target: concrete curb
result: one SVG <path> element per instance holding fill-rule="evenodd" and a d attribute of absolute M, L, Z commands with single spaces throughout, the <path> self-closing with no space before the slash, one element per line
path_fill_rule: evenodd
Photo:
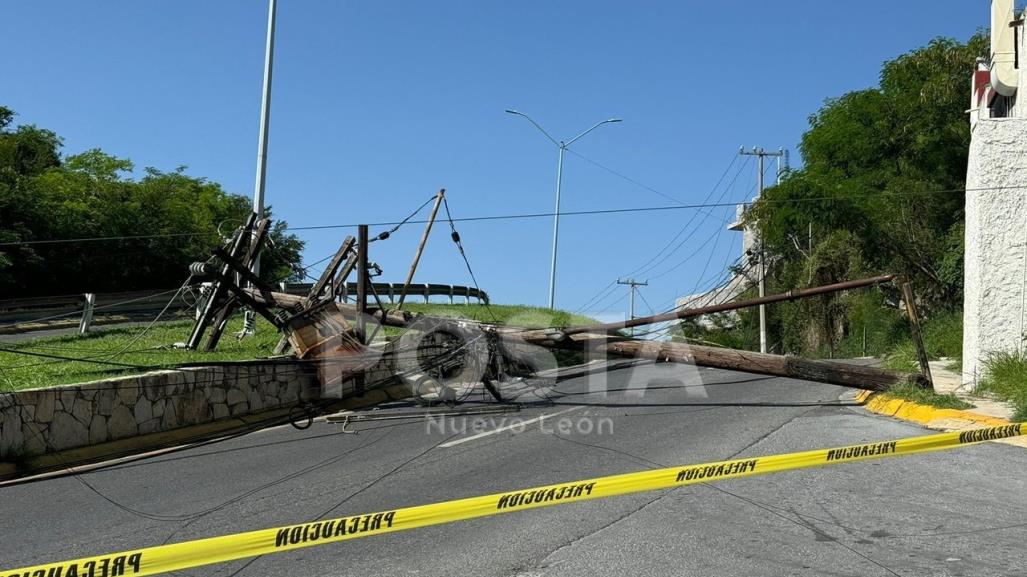
<path fill-rule="evenodd" d="M 1012 421 L 980 414 L 965 410 L 939 408 L 871 391 L 863 391 L 855 397 L 855 401 L 866 410 L 873 413 L 919 424 L 930 429 L 948 431 L 1009 425 Z M 1007 444 L 1027 448 L 1027 438 L 1017 437 L 995 441 Z"/>
<path fill-rule="evenodd" d="M 182 448 L 191 444 L 227 436 L 262 423 L 287 418 L 291 406 L 232 418 L 155 433 L 89 446 L 84 446 L 30 458 L 21 463 L 0 462 L 0 486 L 12 482 L 18 482 L 33 476 L 82 472 L 96 467 L 99 462 L 130 459 L 137 455 L 172 448 Z M 342 399 L 330 406 L 327 410 L 341 410 L 363 408 L 410 397 L 411 391 L 407 385 L 394 385 L 389 387 L 369 390 L 364 396 Z"/>

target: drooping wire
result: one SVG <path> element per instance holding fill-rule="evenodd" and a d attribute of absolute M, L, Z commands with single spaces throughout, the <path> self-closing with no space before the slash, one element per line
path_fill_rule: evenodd
<path fill-rule="evenodd" d="M 476 290 L 481 294 L 481 291 L 468 259 L 465 252 L 460 235 L 456 229 L 448 204 L 448 200 L 444 196 L 443 202 L 448 222 L 451 229 L 451 237 L 457 248 L 466 266 L 468 272 Z M 497 317 L 493 312 L 489 305 L 488 300 L 482 301 L 494 323 L 498 321 Z"/>
<path fill-rule="evenodd" d="M 646 261 L 624 276 L 634 276 L 651 270 L 663 262 L 675 252 L 697 231 L 698 227 L 660 260 L 660 257 L 679 239 L 698 217 L 698 213 L 693 213 L 685 223 L 671 239 L 658 251 Z M 642 188 L 674 201 L 680 205 L 686 204 L 679 200 L 594 161 L 579 154 L 575 153 L 583 159 L 614 175 Z M 719 188 L 738 160 L 739 155 L 733 154 L 731 160 L 714 185 L 704 198 L 702 203 L 708 203 Z M 608 291 L 615 287 L 616 282 L 613 281 L 597 293 L 575 312 L 580 312 L 608 297 Z M 731 189 L 744 168 L 751 159 L 747 157 L 738 168 L 730 182 L 725 188 L 718 199 L 718 203 L 727 191 Z"/>

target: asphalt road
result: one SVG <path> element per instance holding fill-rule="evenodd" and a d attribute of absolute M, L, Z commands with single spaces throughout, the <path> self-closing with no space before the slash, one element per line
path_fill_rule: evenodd
<path fill-rule="evenodd" d="M 608 377 L 567 379 L 546 394 L 527 393 L 519 400 L 531 404 L 515 415 L 493 416 L 475 430 L 462 431 L 459 420 L 429 428 L 423 420 L 365 422 L 355 426 L 359 434 L 343 434 L 338 426 L 320 422 L 304 432 L 284 427 L 85 474 L 0 489 L 0 567 L 15 567 L 332 517 L 336 517 L 642 469 L 924 435 L 923 428 L 868 414 L 839 398 L 847 391 L 835 386 L 670 364 L 645 364 L 613 371 Z M 552 507 L 384 535 L 185 571 L 182 575 L 489 575 L 512 576 L 634 575 L 1027 575 L 1027 451 L 1017 447 L 988 443 L 937 453 L 834 466 Z M 519 419 L 527 421 L 545 414 L 552 416 L 524 427 L 490 433 Z"/>

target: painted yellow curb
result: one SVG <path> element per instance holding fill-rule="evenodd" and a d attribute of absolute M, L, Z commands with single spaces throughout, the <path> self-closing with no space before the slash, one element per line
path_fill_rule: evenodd
<path fill-rule="evenodd" d="M 863 391 L 856 396 L 855 401 L 859 403 L 869 412 L 917 423 L 929 429 L 949 431 L 967 429 L 984 426 L 991 427 L 1009 425 L 1009 420 L 984 415 L 965 410 L 938 408 L 891 396 L 885 393 L 876 393 L 872 391 Z M 1020 438 L 998 441 L 1027 448 L 1027 439 Z"/>

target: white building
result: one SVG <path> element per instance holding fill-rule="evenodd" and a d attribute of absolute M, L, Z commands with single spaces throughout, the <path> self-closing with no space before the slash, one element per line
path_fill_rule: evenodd
<path fill-rule="evenodd" d="M 1021 60 L 1027 57 L 1024 40 L 1023 13 L 1014 15 L 1013 0 L 992 0 L 990 59 L 980 59 L 973 74 L 969 119 L 972 132 L 967 170 L 965 214 L 966 218 L 965 248 L 963 382 L 976 384 L 983 371 L 982 362 L 990 352 L 1018 350 L 1024 346 L 1027 311 L 1027 171 L 1027 105 L 1017 102 L 1019 85 L 1027 85 Z"/>

